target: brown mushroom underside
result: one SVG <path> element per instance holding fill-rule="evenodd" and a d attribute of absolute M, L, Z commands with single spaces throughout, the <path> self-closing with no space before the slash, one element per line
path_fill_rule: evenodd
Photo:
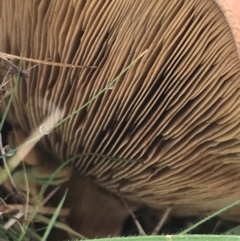
<path fill-rule="evenodd" d="M 116 84 L 79 113 L 55 129 L 40 141 L 47 150 L 53 152 L 63 161 L 79 153 L 98 153 L 119 158 L 141 160 L 132 162 L 115 161 L 98 157 L 82 157 L 74 162 L 80 177 L 87 177 L 105 189 L 114 193 L 120 192 L 126 199 L 160 209 L 173 205 L 172 213 L 177 215 L 200 214 L 215 210 L 240 197 L 239 189 L 240 175 L 240 127 L 239 89 L 240 63 L 236 46 L 238 31 L 226 6 L 223 11 L 219 7 L 225 6 L 224 2 L 219 0 L 219 5 L 214 0 L 152 0 L 148 1 L 124 0 L 107 1 L 103 0 L 82 1 L 32 0 L 19 1 L 11 0 L 0 0 L 0 51 L 30 58 L 87 66 L 97 66 L 97 68 L 74 68 L 53 66 L 40 64 L 29 71 L 30 78 L 21 78 L 8 117 L 9 123 L 20 126 L 27 134 L 42 123 L 56 108 L 63 109 L 66 116 L 83 105 L 103 88 L 138 56 L 146 50 L 146 54 L 125 74 L 118 79 Z M 5 108 L 9 98 L 2 98 L 6 94 L 2 91 L 1 113 Z M 23 60 L 22 65 L 25 70 L 36 64 Z M 238 215 L 236 208 L 228 211 L 230 216 Z M 11 80 L 6 87 L 12 89 L 14 84 Z"/>

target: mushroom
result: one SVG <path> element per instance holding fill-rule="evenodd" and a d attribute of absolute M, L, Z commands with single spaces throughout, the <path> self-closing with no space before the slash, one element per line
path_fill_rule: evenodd
<path fill-rule="evenodd" d="M 75 190 L 70 196 L 90 185 L 94 195 L 86 194 L 86 198 L 91 197 L 101 210 L 102 214 L 110 224 L 116 210 L 109 213 L 109 205 L 104 201 L 98 204 L 97 196 L 102 195 L 117 207 L 123 208 L 115 196 L 119 194 L 131 205 L 145 205 L 161 210 L 171 206 L 173 215 L 204 215 L 220 208 L 239 197 L 240 166 L 239 87 L 240 68 L 239 53 L 239 27 L 228 4 L 223 0 L 153 0 L 149 1 L 123 0 L 108 1 L 102 0 L 81 1 L 27 0 L 20 2 L 12 0 L 1 1 L 0 17 L 0 52 L 28 58 L 65 64 L 65 66 L 42 64 L 34 67 L 31 61 L 21 61 L 23 71 L 29 69 L 29 78 L 21 77 L 7 119 L 13 126 L 17 126 L 27 133 L 41 125 L 55 108 L 63 110 L 65 117 L 82 106 L 99 92 L 127 66 L 135 59 L 147 50 L 140 60 L 125 73 L 120 76 L 114 85 L 103 93 L 80 112 L 74 115 L 42 138 L 40 143 L 44 149 L 57 155 L 60 163 L 79 153 L 97 153 L 106 156 L 88 155 L 77 158 L 74 163 L 74 169 L 80 178 L 75 177 L 67 184 Z M 224 214 L 228 218 L 234 219 L 238 218 L 239 205 Z M 5 110 L 8 99 L 2 90 L 1 113 Z M 86 233 L 80 228 L 83 234 L 90 236 L 99 235 L 92 230 Z M 114 161 L 105 156 L 116 157 L 131 161 Z M 9 80 L 6 85 L 7 89 L 13 89 L 14 82 Z M 116 223 L 122 221 L 127 214 L 123 214 Z M 71 205 L 77 210 L 76 198 Z M 93 215 L 89 206 L 86 216 Z M 88 228 L 92 223 L 88 220 Z"/>

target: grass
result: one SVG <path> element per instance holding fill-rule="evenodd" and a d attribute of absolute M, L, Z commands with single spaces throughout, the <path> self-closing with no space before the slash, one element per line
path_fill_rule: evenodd
<path fill-rule="evenodd" d="M 50 177 L 44 180 L 45 181 L 33 208 L 29 215 L 24 214 L 27 219 L 23 224 L 19 222 L 19 220 L 14 218 L 18 215 L 24 215 L 18 210 L 10 210 L 15 211 L 14 216 L 10 211 L 10 215 L 6 210 L 11 206 L 4 203 L 0 204 L 0 211 L 3 215 L 3 217 L 0 221 L 0 240 L 28 241 L 33 240 L 46 241 L 48 238 L 51 231 L 54 227 L 67 231 L 73 234 L 81 240 L 85 238 L 85 237 L 77 233 L 68 226 L 57 220 L 60 214 L 67 194 L 67 190 L 50 218 L 40 214 L 39 209 L 46 201 L 44 196 L 48 187 L 54 183 L 54 181 L 63 168 L 67 166 L 77 158 L 88 155 L 102 157 L 111 159 L 113 161 L 126 161 L 130 162 L 135 161 L 142 161 L 140 160 L 127 160 L 119 157 L 112 157 L 96 153 L 79 153 L 79 154 L 67 160 L 63 163 L 54 171 Z M 188 233 L 205 222 L 226 210 L 240 203 L 240 200 L 237 200 L 196 223 L 189 228 L 186 229 L 175 235 L 152 235 L 129 237 L 111 237 L 97 240 L 102 241 L 121 241 L 128 240 L 133 241 L 140 240 L 145 241 L 164 240 L 187 241 L 195 240 L 204 241 L 218 241 L 222 240 L 229 241 L 240 240 L 240 236 L 236 236 L 240 233 L 240 227 L 235 227 L 220 235 L 189 235 Z M 93 97 L 85 104 L 64 118 L 55 123 L 47 124 L 48 128 L 47 132 L 52 130 L 80 112 L 83 109 L 91 103 L 112 86 L 122 75 L 138 62 L 141 57 L 146 53 L 146 51 L 138 57 L 129 65 L 125 69 L 121 71 L 119 75 L 107 84 L 98 94 Z M 0 183 L 4 182 L 9 178 L 15 187 L 14 180 L 12 176 L 12 171 L 23 161 L 16 157 L 20 155 L 15 155 L 9 158 L 7 153 L 4 152 L 2 147 L 2 159 L 6 158 L 4 168 L 5 169 L 0 170 Z M 39 134 L 39 130 L 36 130 L 24 143 L 12 149 L 12 153 L 18 154 L 21 152 L 20 156 L 24 157 L 34 146 L 44 133 Z M 0 134 L 1 132 L 5 121 L 19 81 L 21 72 L 21 60 L 17 77 L 15 79 L 14 87 L 12 91 L 5 111 L 0 124 Z M 35 222 L 40 222 L 44 224 L 38 231 Z M 10 221 L 14 223 L 6 229 L 6 224 L 9 224 Z M 26 194 L 25 201 L 29 199 L 29 193 Z M 15 189 L 15 190 L 18 196 L 20 191 Z M 25 204 L 29 205 L 28 200 Z"/>

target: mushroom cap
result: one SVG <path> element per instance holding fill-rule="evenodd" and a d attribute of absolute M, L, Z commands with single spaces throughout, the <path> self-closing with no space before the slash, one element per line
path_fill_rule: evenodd
<path fill-rule="evenodd" d="M 97 94 L 126 67 L 143 52 L 148 50 L 139 61 L 118 79 L 116 83 L 97 98 L 80 112 L 69 119 L 42 138 L 41 143 L 48 151 L 52 151 L 62 161 L 81 153 L 96 153 L 135 161 L 117 161 L 97 156 L 84 156 L 75 160 L 74 164 L 80 176 L 89 178 L 98 185 L 113 193 L 120 192 L 124 198 L 162 210 L 172 204 L 174 215 L 202 214 L 218 209 L 239 197 L 240 166 L 239 87 L 240 68 L 239 53 L 239 31 L 238 24 L 225 1 L 201 0 L 155 0 L 147 1 L 125 0 L 107 1 L 103 0 L 89 1 L 26 0 L 22 2 L 11 0 L 1 2 L 0 23 L 0 51 L 6 53 L 34 59 L 85 66 L 97 66 L 97 68 L 74 68 L 40 64 L 29 71 L 30 78 L 21 78 L 7 118 L 11 124 L 20 126 L 25 132 L 29 133 L 43 122 L 56 109 L 63 109 L 66 116 L 82 106 Z M 3 98 L 5 94 L 2 90 L 1 113 L 5 110 L 8 98 Z M 35 66 L 31 61 L 21 61 L 24 70 Z M 236 208 L 228 211 L 228 215 L 233 218 L 236 214 Z M 6 86 L 12 90 L 14 82 L 10 80 Z"/>

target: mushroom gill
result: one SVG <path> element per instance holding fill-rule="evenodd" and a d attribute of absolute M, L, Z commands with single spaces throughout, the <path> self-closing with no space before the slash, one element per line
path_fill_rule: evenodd
<path fill-rule="evenodd" d="M 45 149 L 55 154 L 62 161 L 79 153 L 96 153 L 131 160 L 140 160 L 131 162 L 117 161 L 95 156 L 86 156 L 77 159 L 74 164 L 79 176 L 90 179 L 95 184 L 112 193 L 120 193 L 126 199 L 139 204 L 144 204 L 161 210 L 171 205 L 173 215 L 202 215 L 215 210 L 240 197 L 238 190 L 240 178 L 240 128 L 239 89 L 240 63 L 238 53 L 239 29 L 226 2 L 222 0 L 161 0 L 138 1 L 134 0 L 117 0 L 113 1 L 97 0 L 86 1 L 28 0 L 23 1 L 1 0 L 0 23 L 0 51 L 29 58 L 76 65 L 97 67 L 70 68 L 40 64 L 29 71 L 30 78 L 21 78 L 8 115 L 8 121 L 28 133 L 42 123 L 55 108 L 63 109 L 66 116 L 82 106 L 99 92 L 127 66 L 142 53 L 147 50 L 146 54 L 131 68 L 118 79 L 116 83 L 80 112 L 53 130 L 49 135 L 45 135 L 40 142 Z M 34 63 L 22 61 L 23 70 L 33 67 Z M 225 214 L 236 219 L 236 207 Z M 1 114 L 6 107 L 8 98 L 2 98 Z M 13 80 L 6 85 L 9 90 L 13 88 Z"/>

